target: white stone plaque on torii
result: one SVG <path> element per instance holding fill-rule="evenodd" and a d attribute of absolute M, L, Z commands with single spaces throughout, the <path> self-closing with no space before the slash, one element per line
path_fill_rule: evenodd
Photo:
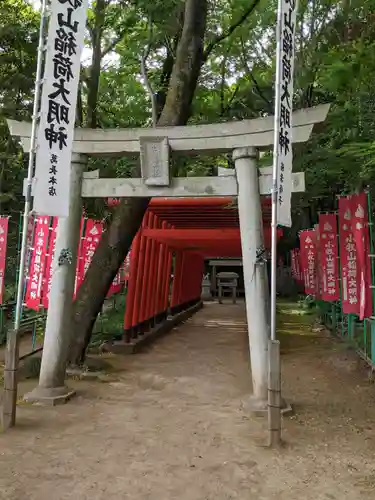
<path fill-rule="evenodd" d="M 146 137 L 139 137 L 140 147 L 140 158 L 142 178 L 146 186 L 168 187 L 170 184 L 169 166 L 170 162 L 169 153 L 169 145 L 167 137 Z"/>

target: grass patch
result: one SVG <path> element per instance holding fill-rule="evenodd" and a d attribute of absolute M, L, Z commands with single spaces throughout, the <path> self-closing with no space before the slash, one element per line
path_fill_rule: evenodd
<path fill-rule="evenodd" d="M 305 301 L 294 301 L 279 300 L 277 306 L 277 320 L 276 324 L 277 330 L 277 337 L 280 341 L 282 350 L 287 351 L 297 349 L 314 344 L 319 343 L 319 335 L 313 331 L 316 324 L 316 311 L 315 307 L 306 307 Z"/>
<path fill-rule="evenodd" d="M 106 341 L 116 338 L 121 338 L 124 327 L 124 317 L 126 302 L 126 298 L 123 294 L 116 297 L 113 308 L 108 309 L 99 315 L 94 327 L 91 339 L 90 346 L 97 346 Z"/>
<path fill-rule="evenodd" d="M 294 300 L 279 299 L 277 303 L 277 312 L 282 314 L 299 316 L 310 315 L 314 314 L 316 311 L 315 302 L 307 297 L 299 297 Z"/>

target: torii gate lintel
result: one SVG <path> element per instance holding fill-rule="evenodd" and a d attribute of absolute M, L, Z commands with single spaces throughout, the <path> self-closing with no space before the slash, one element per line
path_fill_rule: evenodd
<path fill-rule="evenodd" d="M 265 266 L 258 261 L 258 253 L 263 245 L 263 232 L 260 195 L 270 193 L 270 171 L 259 176 L 257 166 L 258 151 L 271 149 L 273 143 L 273 116 L 256 119 L 210 125 L 202 125 L 148 129 L 102 130 L 76 129 L 73 146 L 72 169 L 70 192 L 70 213 L 66 220 L 59 221 L 55 255 L 59 256 L 67 248 L 71 249 L 72 260 L 68 266 L 60 266 L 58 272 L 53 272 L 53 276 L 39 385 L 27 396 L 30 401 L 49 402 L 67 400 L 72 394 L 64 385 L 66 352 L 67 304 L 71 303 L 74 287 L 74 275 L 76 267 L 76 252 L 81 212 L 80 195 L 89 197 L 176 196 L 238 196 L 238 202 L 247 314 L 253 389 L 252 405 L 255 411 L 267 411 L 268 341 L 270 332 L 268 290 Z M 235 165 L 235 175 L 200 178 L 171 179 L 169 171 L 169 156 L 171 152 L 202 154 L 213 153 L 232 152 Z M 83 172 L 83 163 L 87 156 L 123 156 L 140 154 L 142 163 L 142 179 L 101 179 Z M 308 141 L 315 124 L 325 121 L 329 108 L 329 104 L 293 112 L 293 143 Z M 24 151 L 29 152 L 30 146 L 31 124 L 8 120 L 11 135 L 20 138 Z M 304 190 L 303 174 L 294 174 L 295 183 L 294 190 Z"/>
<path fill-rule="evenodd" d="M 145 197 L 238 196 L 238 186 L 235 178 L 228 170 L 226 177 L 203 177 L 171 178 L 169 168 L 170 153 L 182 153 L 207 154 L 233 151 L 242 148 L 254 148 L 258 151 L 270 149 L 273 143 L 273 116 L 248 120 L 227 122 L 222 124 L 193 125 L 184 127 L 175 127 L 103 130 L 99 129 L 76 129 L 73 150 L 77 154 L 91 156 L 122 156 L 140 154 L 142 177 L 135 179 L 102 178 L 90 172 L 84 174 L 81 193 L 83 197 Z M 325 120 L 329 108 L 327 104 L 293 112 L 293 143 L 304 142 L 308 140 L 315 125 Z M 8 125 L 12 135 L 19 138 L 26 153 L 30 146 L 31 124 L 8 119 Z M 270 194 L 272 189 L 272 168 L 261 168 L 259 172 L 259 187 L 261 195 Z M 303 192 L 305 188 L 303 172 L 293 173 L 292 188 L 294 192 Z"/>

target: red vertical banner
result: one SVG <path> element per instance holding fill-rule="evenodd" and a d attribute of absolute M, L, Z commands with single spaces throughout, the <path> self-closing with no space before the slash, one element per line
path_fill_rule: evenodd
<path fill-rule="evenodd" d="M 122 265 L 114 279 L 108 292 L 107 297 L 109 297 L 116 293 L 118 293 L 122 290 L 123 286 L 123 267 Z"/>
<path fill-rule="evenodd" d="M 316 250 L 315 241 L 316 239 L 314 230 L 308 230 L 300 232 L 300 247 L 301 263 L 303 272 L 305 292 L 307 294 L 315 295 L 316 291 Z"/>
<path fill-rule="evenodd" d="M 321 253 L 320 267 L 322 275 L 322 300 L 329 302 L 339 300 L 340 298 L 338 261 L 337 223 L 336 214 L 320 214 L 319 219 L 320 245 L 320 255 Z"/>
<path fill-rule="evenodd" d="M 134 305 L 136 296 L 138 267 L 140 246 L 141 240 L 141 234 L 142 230 L 140 229 L 135 236 L 132 243 L 131 252 L 132 257 L 129 263 L 131 265 L 127 271 L 127 292 L 125 312 L 124 319 L 124 330 L 128 331 L 133 325 L 132 321 L 134 312 Z"/>
<path fill-rule="evenodd" d="M 86 222 L 85 236 L 82 243 L 82 256 L 80 273 L 82 282 L 89 266 L 91 262 L 93 256 L 101 238 L 103 230 L 103 223 L 100 221 L 96 221 L 89 218 Z"/>
<path fill-rule="evenodd" d="M 39 217 L 37 221 L 34 233 L 34 242 L 27 284 L 25 298 L 25 306 L 31 309 L 38 310 L 40 305 L 44 273 L 46 252 L 49 233 L 50 217 Z"/>
<path fill-rule="evenodd" d="M 132 248 L 130 248 L 128 253 L 125 259 L 124 266 L 124 280 L 127 281 L 129 280 L 130 269 L 130 265 Z"/>
<path fill-rule="evenodd" d="M 293 278 L 299 283 L 303 283 L 303 279 L 300 262 L 300 252 L 298 248 L 294 248 L 296 249 L 291 250 L 291 269 Z"/>
<path fill-rule="evenodd" d="M 352 230 L 357 250 L 357 254 L 358 272 L 357 276 L 359 297 L 359 314 L 360 320 L 372 316 L 372 308 L 371 269 L 370 245 L 369 226 L 368 211 L 367 194 L 363 191 L 362 193 L 351 196 L 352 216 Z"/>
<path fill-rule="evenodd" d="M 0 304 L 3 304 L 4 293 L 5 275 L 6 264 L 7 242 L 9 222 L 9 217 L 0 217 Z"/>
<path fill-rule="evenodd" d="M 75 278 L 74 299 L 75 297 L 77 292 L 82 282 L 83 278 L 83 268 L 82 261 L 83 259 L 82 254 L 84 238 L 83 235 L 85 220 L 83 216 L 81 219 L 80 232 L 77 255 L 76 272 Z"/>
<path fill-rule="evenodd" d="M 30 215 L 28 218 L 27 231 L 27 239 L 26 243 L 27 251 L 27 258 L 25 268 L 25 274 L 24 272 L 25 277 L 29 276 L 29 272 L 30 262 L 32 254 L 32 248 L 34 236 L 34 231 L 36 223 L 36 221 L 34 215 Z"/>
<path fill-rule="evenodd" d="M 303 284 L 304 280 L 303 277 L 301 265 L 301 261 L 300 250 L 298 249 L 296 249 L 296 261 L 297 275 L 297 279 L 298 283 Z"/>
<path fill-rule="evenodd" d="M 292 249 L 290 252 L 291 260 L 291 270 L 292 276 L 297 282 L 297 278 L 296 261 L 296 249 Z"/>
<path fill-rule="evenodd" d="M 317 223 L 314 227 L 315 243 L 315 278 L 316 276 L 315 294 L 316 298 L 320 300 L 322 299 L 323 283 L 322 271 L 321 266 L 321 248 L 320 233 L 319 226 Z"/>
<path fill-rule="evenodd" d="M 33 239 L 34 225 L 35 220 L 33 215 L 30 215 L 28 218 L 27 231 L 27 246 L 30 247 L 31 247 Z"/>
<path fill-rule="evenodd" d="M 353 233 L 352 228 L 353 210 L 351 197 L 341 197 L 339 200 L 339 223 L 341 274 L 342 278 L 342 309 L 345 314 L 359 314 L 359 288 L 357 250 Z"/>
<path fill-rule="evenodd" d="M 42 300 L 42 304 L 44 308 L 48 308 L 49 295 L 51 287 L 52 279 L 52 268 L 55 250 L 56 242 L 56 234 L 57 230 L 58 218 L 53 216 L 52 225 L 50 231 L 48 244 L 48 248 L 46 256 L 45 270 L 45 274 L 43 286 Z"/>
<path fill-rule="evenodd" d="M 300 254 L 299 249 L 295 248 L 290 251 L 291 259 L 291 270 L 292 276 L 296 282 L 300 283 L 301 281 L 301 277 L 300 258 Z"/>

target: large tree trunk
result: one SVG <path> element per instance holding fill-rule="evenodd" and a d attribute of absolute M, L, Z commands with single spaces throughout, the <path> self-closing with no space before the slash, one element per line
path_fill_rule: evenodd
<path fill-rule="evenodd" d="M 75 303 L 72 321 L 72 337 L 70 351 L 70 364 L 80 364 L 83 360 L 86 347 L 90 339 L 92 330 L 98 314 L 102 307 L 104 299 L 131 245 L 133 237 L 136 233 L 142 221 L 143 215 L 148 205 L 148 199 L 136 199 L 123 200 L 114 213 L 107 229 L 104 233 L 98 246 L 84 281 L 79 289 Z M 126 228 L 124 231 L 124 220 L 126 220 Z"/>
<path fill-rule="evenodd" d="M 86 349 L 91 337 L 92 329 L 111 284 L 127 254 L 147 208 L 149 200 L 133 198 L 127 200 L 123 200 L 115 210 L 111 221 L 99 244 L 84 280 L 78 292 L 73 308 L 73 312 L 71 332 L 72 337 L 69 360 L 71 364 L 79 364 L 83 361 Z M 202 63 L 204 38 L 206 26 L 207 8 L 207 0 L 185 0 L 185 8 L 184 23 L 177 49 L 165 103 L 158 122 L 158 126 L 185 125 L 191 113 L 191 105 L 199 76 Z"/>
<path fill-rule="evenodd" d="M 202 64 L 204 47 L 204 36 L 206 28 L 207 10 L 207 0 L 186 0 L 185 5 L 184 21 L 182 33 L 177 46 L 176 57 L 170 79 L 165 105 L 158 122 L 158 126 L 172 126 L 185 125 L 191 114 L 191 106 L 199 77 Z"/>
<path fill-rule="evenodd" d="M 97 0 L 95 7 L 95 21 L 94 26 L 90 33 L 91 37 L 92 51 L 92 56 L 90 72 L 88 80 L 87 109 L 87 126 L 90 128 L 97 128 L 97 109 L 101 68 L 102 54 L 101 44 L 102 44 L 103 29 L 105 18 L 106 5 L 107 5 L 105 0 Z"/>

